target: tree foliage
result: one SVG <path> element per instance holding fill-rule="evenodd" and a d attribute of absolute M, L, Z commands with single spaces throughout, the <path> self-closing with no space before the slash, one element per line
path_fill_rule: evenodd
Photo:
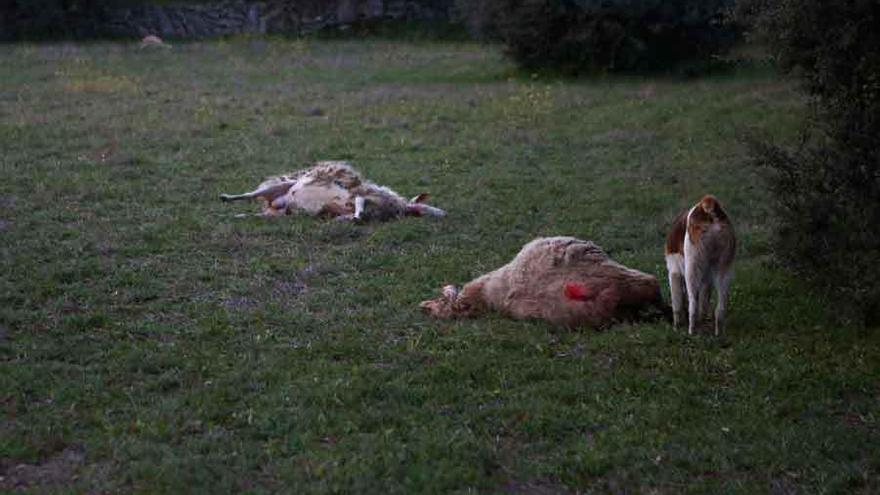
<path fill-rule="evenodd" d="M 766 44 L 782 67 L 799 75 L 813 103 L 811 117 L 805 128 L 802 144 L 796 149 L 787 149 L 766 142 L 753 145 L 754 160 L 767 169 L 779 216 L 775 242 L 778 258 L 839 301 L 866 324 L 876 324 L 880 315 L 880 149 L 880 3 L 875 0 L 752 0 L 741 3 L 738 13 L 752 21 L 753 35 Z"/>
<path fill-rule="evenodd" d="M 522 66 L 529 69 L 548 67 L 571 73 L 592 71 L 661 70 L 684 64 L 704 64 L 731 46 L 735 38 L 735 31 L 731 25 L 724 22 L 726 10 L 732 6 L 733 0 L 483 0 L 492 10 L 498 31 L 507 45 L 509 54 Z"/>

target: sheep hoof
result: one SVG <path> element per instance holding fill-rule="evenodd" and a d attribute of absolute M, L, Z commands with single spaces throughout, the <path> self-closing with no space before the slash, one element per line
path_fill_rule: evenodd
<path fill-rule="evenodd" d="M 361 217 L 357 217 L 352 214 L 346 214 L 344 215 L 339 215 L 334 218 L 335 221 L 344 222 L 349 222 L 353 223 L 360 224 L 364 223 L 364 219 Z"/>

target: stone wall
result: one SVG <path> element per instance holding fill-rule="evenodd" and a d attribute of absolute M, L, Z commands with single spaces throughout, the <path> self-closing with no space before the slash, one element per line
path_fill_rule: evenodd
<path fill-rule="evenodd" d="M 330 26 L 347 24 L 364 20 L 393 19 L 418 20 L 449 20 L 455 0 L 266 0 L 262 1 L 230 0 L 229 1 L 198 4 L 143 5 L 119 8 L 105 12 L 105 29 L 107 33 L 116 36 L 141 36 L 153 34 L 169 38 L 199 38 L 246 33 L 270 34 L 274 33 L 299 34 Z"/>

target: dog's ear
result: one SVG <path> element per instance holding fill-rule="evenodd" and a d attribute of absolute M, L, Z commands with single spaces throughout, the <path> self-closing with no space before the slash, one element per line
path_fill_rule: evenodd
<path fill-rule="evenodd" d="M 704 212 L 712 216 L 715 216 L 721 208 L 720 203 L 717 198 L 712 195 L 705 195 L 700 202 L 700 206 Z"/>

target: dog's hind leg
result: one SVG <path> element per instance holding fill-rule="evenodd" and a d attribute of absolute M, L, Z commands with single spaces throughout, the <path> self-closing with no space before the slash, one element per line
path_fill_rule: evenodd
<path fill-rule="evenodd" d="M 711 317 L 710 303 L 711 301 L 711 293 L 712 285 L 706 281 L 702 286 L 701 290 L 699 294 L 699 313 L 702 319 L 707 320 Z"/>
<path fill-rule="evenodd" d="M 688 334 L 692 335 L 699 325 L 702 316 L 701 311 L 700 297 L 703 292 L 703 286 L 707 283 L 703 266 L 696 262 L 697 256 L 688 256 L 685 263 L 685 283 L 687 291 L 688 301 Z"/>
<path fill-rule="evenodd" d="M 673 316 L 673 325 L 675 329 L 680 326 L 685 314 L 684 305 L 685 299 L 685 281 L 683 273 L 683 262 L 681 254 L 669 254 L 666 257 Z"/>
<path fill-rule="evenodd" d="M 730 283 L 732 278 L 732 270 L 722 271 L 719 270 L 714 277 L 714 282 L 717 299 L 715 313 L 715 335 L 718 336 L 724 331 L 724 320 L 726 316 L 726 304 L 728 296 Z"/>

